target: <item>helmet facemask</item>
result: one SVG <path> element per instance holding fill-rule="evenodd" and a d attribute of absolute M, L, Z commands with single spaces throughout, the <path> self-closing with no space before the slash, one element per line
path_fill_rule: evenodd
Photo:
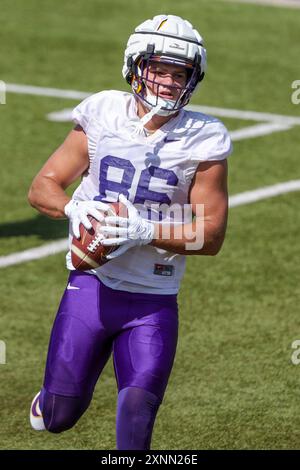
<path fill-rule="evenodd" d="M 175 57 L 167 56 L 158 56 L 148 52 L 137 59 L 135 63 L 131 65 L 130 83 L 134 94 L 148 109 L 158 108 L 157 114 L 163 116 L 167 116 L 175 113 L 188 104 L 192 94 L 201 79 L 200 56 L 195 58 L 194 63 L 183 60 Z M 176 66 L 182 68 L 186 74 L 186 80 L 184 85 L 174 84 L 165 84 L 156 79 L 155 65 L 166 64 Z M 161 91 L 163 89 L 168 89 L 175 98 L 163 98 Z M 154 67 L 154 72 L 150 69 Z"/>

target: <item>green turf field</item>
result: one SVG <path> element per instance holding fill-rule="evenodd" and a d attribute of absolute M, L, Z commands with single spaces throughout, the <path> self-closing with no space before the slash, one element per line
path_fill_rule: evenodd
<path fill-rule="evenodd" d="M 226 241 L 221 253 L 216 258 L 190 257 L 180 293 L 180 335 L 176 359 L 163 404 L 158 415 L 152 441 L 152 449 L 300 449 L 300 367 L 291 363 L 292 342 L 300 337 L 299 211 L 300 193 L 293 192 L 231 209 Z M 56 0 L 2 0 L 0 20 L 0 80 L 10 83 L 92 92 L 108 89 L 128 89 L 121 75 L 124 45 L 133 28 L 143 20 L 160 13 L 178 14 L 189 19 L 205 38 L 208 55 L 208 73 L 199 92 L 193 99 L 193 104 L 300 117 L 300 107 L 291 103 L 292 82 L 300 78 L 299 53 L 299 32 L 300 10 L 242 4 L 213 0 L 153 0 L 149 1 L 95 0 L 64 2 Z M 61 435 L 33 432 L 28 421 L 29 407 L 32 397 L 41 385 L 50 329 L 68 275 L 64 267 L 64 252 L 53 256 L 1 269 L 0 297 L 1 301 L 0 339 L 6 343 L 6 364 L 0 364 L 0 449 L 114 449 L 115 443 L 116 386 L 111 360 L 99 380 L 91 407 L 73 429 Z M 5 105 L 0 105 L 1 198 L 0 256 L 45 244 L 66 237 L 66 222 L 49 220 L 39 215 L 27 204 L 27 191 L 33 177 L 52 151 L 59 145 L 70 128 L 72 123 L 49 122 L 45 114 L 75 106 L 80 100 L 7 93 Z M 230 195 L 282 182 L 300 179 L 299 161 L 300 127 L 296 125 L 291 129 L 259 137 L 235 141 L 229 176 Z M 252 121 L 225 117 L 224 121 L 231 131 L 256 124 Z"/>

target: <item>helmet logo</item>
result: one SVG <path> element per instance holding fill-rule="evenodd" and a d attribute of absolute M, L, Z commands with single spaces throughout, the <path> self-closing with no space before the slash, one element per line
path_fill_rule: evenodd
<path fill-rule="evenodd" d="M 165 23 L 167 22 L 167 17 L 166 19 L 162 20 L 160 24 L 157 29 L 158 31 L 164 24 Z"/>
<path fill-rule="evenodd" d="M 176 43 L 174 43 L 168 46 L 171 48 L 176 49 L 185 50 L 185 48 Z"/>

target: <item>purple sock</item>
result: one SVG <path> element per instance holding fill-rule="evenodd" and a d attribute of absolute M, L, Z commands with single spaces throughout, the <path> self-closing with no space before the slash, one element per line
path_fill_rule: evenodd
<path fill-rule="evenodd" d="M 116 433 L 117 435 L 117 450 L 145 450 L 150 449 L 151 437 L 155 418 L 161 401 L 156 395 L 144 389 L 136 387 L 128 387 L 121 390 L 118 396 Z"/>

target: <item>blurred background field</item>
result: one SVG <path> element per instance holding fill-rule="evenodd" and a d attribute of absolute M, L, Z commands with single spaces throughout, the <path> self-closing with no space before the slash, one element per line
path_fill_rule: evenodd
<path fill-rule="evenodd" d="M 176 360 L 165 398 L 158 415 L 152 443 L 154 449 L 300 449 L 300 367 L 291 363 L 292 342 L 300 337 L 299 209 L 300 193 L 294 192 L 230 209 L 227 238 L 221 252 L 216 258 L 190 257 L 179 297 L 180 311 L 180 334 Z M 299 49 L 300 10 L 218 0 L 147 0 L 143 2 L 114 0 L 59 1 L 55 0 L 2 0 L 0 19 L 0 79 L 8 83 L 91 92 L 107 89 L 129 89 L 121 76 L 124 47 L 134 27 L 146 19 L 161 13 L 180 15 L 191 21 L 204 37 L 208 53 L 208 72 L 199 92 L 194 96 L 191 104 L 300 117 L 300 106 L 291 103 L 292 81 L 300 80 Z M 91 407 L 73 429 L 61 435 L 32 432 L 28 420 L 29 406 L 42 381 L 50 329 L 67 277 L 63 253 L 1 269 L 0 298 L 0 339 L 6 342 L 7 363 L 0 366 L 0 449 L 114 449 L 115 443 L 116 386 L 111 360 L 99 380 Z M 53 221 L 38 214 L 27 204 L 27 191 L 33 177 L 51 153 L 62 141 L 73 125 L 69 122 L 52 122 L 45 117 L 48 113 L 75 106 L 80 100 L 7 93 L 5 105 L 0 105 L 0 144 L 1 166 L 0 205 L 0 257 L 66 237 L 67 221 Z M 234 142 L 234 153 L 229 162 L 229 183 L 230 195 L 300 178 L 299 153 L 300 143 L 299 124 L 287 130 Z M 256 123 L 226 117 L 222 119 L 231 132 Z"/>

